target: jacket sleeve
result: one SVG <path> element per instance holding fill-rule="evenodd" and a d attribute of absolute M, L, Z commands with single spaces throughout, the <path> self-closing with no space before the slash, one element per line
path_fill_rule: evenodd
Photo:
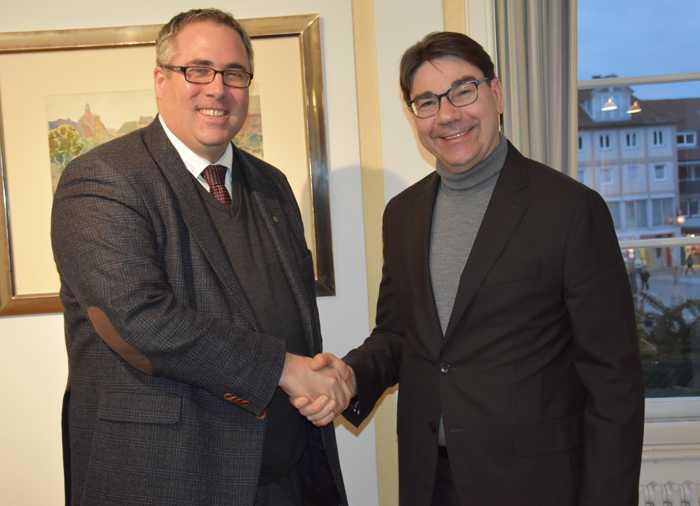
<path fill-rule="evenodd" d="M 579 502 L 580 506 L 637 506 L 644 416 L 644 394 L 633 304 L 628 280 L 612 222 L 606 204 L 598 194 L 588 190 L 582 204 L 570 227 L 565 249 L 564 272 L 564 295 L 572 325 L 576 349 L 575 366 L 586 391 L 586 397 L 583 416 L 583 452 L 581 484 Z"/>
<path fill-rule="evenodd" d="M 170 280 L 164 269 L 163 251 L 142 194 L 128 177 L 95 156 L 87 156 L 66 168 L 56 192 L 52 212 L 52 246 L 62 285 L 62 293 L 66 310 L 85 314 L 102 340 L 128 363 L 146 374 L 162 377 L 204 389 L 257 415 L 263 412 L 278 384 L 285 358 L 285 344 L 277 338 L 237 327 L 225 314 L 214 316 L 198 312 L 176 297 Z"/>
<path fill-rule="evenodd" d="M 375 328 L 361 346 L 349 352 L 343 359 L 354 369 L 357 385 L 357 395 L 355 400 L 343 414 L 354 425 L 359 426 L 369 414 L 377 401 L 385 390 L 399 382 L 399 376 L 402 352 L 403 330 L 400 324 L 397 288 L 391 271 L 398 266 L 392 265 L 390 250 L 392 229 L 390 219 L 392 207 L 390 203 L 385 212 L 383 222 L 383 253 L 384 261 L 377 305 Z"/>

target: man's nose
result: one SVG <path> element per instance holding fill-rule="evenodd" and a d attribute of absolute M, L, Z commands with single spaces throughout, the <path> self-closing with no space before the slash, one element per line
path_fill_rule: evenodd
<path fill-rule="evenodd" d="M 216 96 L 221 96 L 225 90 L 225 86 L 223 81 L 224 77 L 222 73 L 217 73 L 212 81 L 206 85 L 206 93 Z"/>
<path fill-rule="evenodd" d="M 455 107 L 449 100 L 446 95 L 441 97 L 439 107 L 437 114 L 437 118 L 439 122 L 444 123 L 452 121 L 460 114 L 459 108 Z"/>

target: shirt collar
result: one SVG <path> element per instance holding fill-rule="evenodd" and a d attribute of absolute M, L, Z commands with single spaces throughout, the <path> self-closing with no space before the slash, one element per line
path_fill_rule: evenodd
<path fill-rule="evenodd" d="M 209 165 L 222 165 L 227 167 L 224 184 L 231 193 L 232 169 L 233 164 L 233 151 L 231 143 L 228 143 L 225 151 L 220 158 L 213 163 L 198 155 L 183 143 L 167 126 L 160 114 L 158 117 L 167 137 L 173 145 L 187 169 L 197 181 L 209 191 L 209 186 L 202 175 L 202 171 Z"/>

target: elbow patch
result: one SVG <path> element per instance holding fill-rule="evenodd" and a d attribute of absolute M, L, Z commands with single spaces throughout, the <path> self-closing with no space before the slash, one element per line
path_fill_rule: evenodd
<path fill-rule="evenodd" d="M 107 315 L 98 307 L 92 306 L 87 309 L 88 316 L 95 330 L 106 345 L 121 357 L 131 366 L 148 375 L 153 375 L 153 367 L 151 361 L 140 351 L 125 340 L 122 337 L 115 328 Z"/>

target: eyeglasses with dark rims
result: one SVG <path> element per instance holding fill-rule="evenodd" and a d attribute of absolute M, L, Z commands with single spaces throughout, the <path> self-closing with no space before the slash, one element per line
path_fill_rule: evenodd
<path fill-rule="evenodd" d="M 222 70 L 218 70 L 211 67 L 198 65 L 196 66 L 179 66 L 164 64 L 159 64 L 160 67 L 183 74 L 185 81 L 195 84 L 209 84 L 214 80 L 217 74 L 221 74 L 223 79 L 223 85 L 235 88 L 248 88 L 254 75 L 241 68 L 235 67 Z"/>
<path fill-rule="evenodd" d="M 478 98 L 478 86 L 483 83 L 487 83 L 496 78 L 492 78 L 460 80 L 453 83 L 447 91 L 441 94 L 436 94 L 428 92 L 422 94 L 413 99 L 409 104 L 412 112 L 417 117 L 423 119 L 431 117 L 436 115 L 440 109 L 442 98 L 445 97 L 453 107 L 465 107 L 475 102 Z"/>

